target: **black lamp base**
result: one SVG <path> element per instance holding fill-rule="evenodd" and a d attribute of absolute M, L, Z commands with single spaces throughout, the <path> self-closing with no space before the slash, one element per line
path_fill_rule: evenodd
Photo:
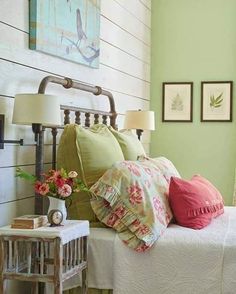
<path fill-rule="evenodd" d="M 141 137 L 143 130 L 141 129 L 136 129 L 136 133 L 138 137 L 138 138 L 140 141 Z"/>

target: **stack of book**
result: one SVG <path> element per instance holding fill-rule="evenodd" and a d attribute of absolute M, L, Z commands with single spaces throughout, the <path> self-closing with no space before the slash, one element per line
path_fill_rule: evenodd
<path fill-rule="evenodd" d="M 46 225 L 48 221 L 47 219 L 47 215 L 22 215 L 24 216 L 17 217 L 13 219 L 13 223 L 11 224 L 11 228 L 26 229 L 33 229 Z"/>

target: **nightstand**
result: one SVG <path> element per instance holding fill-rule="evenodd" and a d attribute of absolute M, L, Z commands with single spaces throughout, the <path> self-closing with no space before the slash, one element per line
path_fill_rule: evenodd
<path fill-rule="evenodd" d="M 82 293 L 87 294 L 87 259 L 88 245 L 87 238 L 89 234 L 89 221 L 68 220 L 64 226 L 52 227 L 46 226 L 35 229 L 12 229 L 8 226 L 0 228 L 0 294 L 6 294 L 4 285 L 5 279 L 10 279 L 33 282 L 33 293 L 37 293 L 38 287 L 38 282 L 54 283 L 54 294 L 62 294 L 62 283 L 73 276 L 81 273 L 82 277 Z"/>

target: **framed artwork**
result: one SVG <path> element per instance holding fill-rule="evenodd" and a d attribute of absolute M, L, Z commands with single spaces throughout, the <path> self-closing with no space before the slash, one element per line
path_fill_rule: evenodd
<path fill-rule="evenodd" d="M 203 81 L 201 84 L 201 122 L 232 122 L 232 93 L 233 81 Z"/>
<path fill-rule="evenodd" d="M 193 86 L 193 82 L 169 82 L 167 83 L 163 83 L 163 95 L 162 118 L 162 122 L 192 122 L 192 108 Z"/>
<path fill-rule="evenodd" d="M 66 59 L 71 61 L 80 63 L 97 69 L 99 65 L 100 45 L 100 0 L 63 0 L 30 0 L 30 28 L 29 45 L 30 49 L 36 50 Z"/>

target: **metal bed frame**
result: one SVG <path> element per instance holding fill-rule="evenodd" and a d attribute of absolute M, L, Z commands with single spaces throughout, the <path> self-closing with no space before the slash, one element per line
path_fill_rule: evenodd
<path fill-rule="evenodd" d="M 92 114 L 94 119 L 94 124 L 99 123 L 99 117 L 102 117 L 102 123 L 106 125 L 108 116 L 110 121 L 109 123 L 112 127 L 116 128 L 116 120 L 117 114 L 115 108 L 115 104 L 113 96 L 109 91 L 105 90 L 98 86 L 89 85 L 84 83 L 75 81 L 69 78 L 61 78 L 54 76 L 46 76 L 41 82 L 38 89 L 38 94 L 44 94 L 49 83 L 54 83 L 62 86 L 66 89 L 74 88 L 83 91 L 88 92 L 97 96 L 104 95 L 109 99 L 110 111 L 99 111 L 90 109 L 61 105 L 61 108 L 64 112 L 64 125 L 71 123 L 70 116 L 71 112 L 75 114 L 75 124 L 81 124 L 81 114 L 84 113 L 85 117 L 85 127 L 90 127 L 90 118 Z M 32 128 L 35 135 L 36 147 L 36 160 L 35 173 L 36 177 L 40 180 L 42 176 L 43 171 L 44 159 L 44 135 L 45 127 L 40 124 L 33 124 Z M 55 169 L 56 167 L 56 141 L 58 130 L 58 128 L 64 128 L 64 126 L 60 126 L 51 128 L 53 140 L 52 145 L 52 168 Z M 37 195 L 35 197 L 35 214 L 46 214 L 46 201 L 41 196 Z"/>

